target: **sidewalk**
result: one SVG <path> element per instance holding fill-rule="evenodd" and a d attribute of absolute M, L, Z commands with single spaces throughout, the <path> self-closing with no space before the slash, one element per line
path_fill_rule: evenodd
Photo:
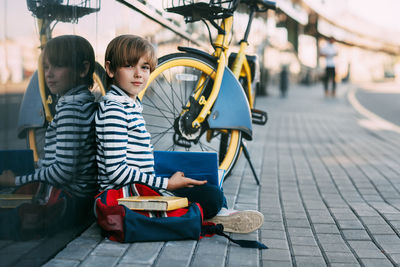
<path fill-rule="evenodd" d="M 254 140 L 247 144 L 262 186 L 257 186 L 245 158 L 241 157 L 232 174 L 224 184 L 224 190 L 230 205 L 238 209 L 258 209 L 265 215 L 265 221 L 260 231 L 246 235 L 234 234 L 234 238 L 259 239 L 270 248 L 262 251 L 241 248 L 221 237 L 205 238 L 199 241 L 164 242 L 121 244 L 102 239 L 99 228 L 94 225 L 55 256 L 46 266 L 247 266 L 395 266 L 400 264 L 400 135 L 392 132 L 371 130 L 357 124 L 362 118 L 352 107 L 346 99 L 346 87 L 339 88 L 337 99 L 324 99 L 321 87 L 291 87 L 288 98 L 280 98 L 273 91 L 271 96 L 257 99 L 257 108 L 269 111 L 269 121 L 265 127 L 254 125 Z"/>

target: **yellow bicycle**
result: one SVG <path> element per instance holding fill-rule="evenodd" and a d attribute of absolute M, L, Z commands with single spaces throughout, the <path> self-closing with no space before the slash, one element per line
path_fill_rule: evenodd
<path fill-rule="evenodd" d="M 42 58 L 40 55 L 37 70 L 32 77 L 23 98 L 21 105 L 18 122 L 18 135 L 21 137 L 26 136 L 28 147 L 33 150 L 35 163 L 44 156 L 44 146 L 46 126 L 53 118 L 55 105 L 57 101 L 56 96 L 51 94 L 45 84 Z M 52 36 L 52 31 L 55 25 L 59 21 L 76 23 L 80 17 L 96 12 L 100 10 L 100 0 L 95 0 L 93 3 L 89 0 L 70 1 L 68 0 L 27 0 L 27 7 L 37 19 L 37 21 L 41 50 Z M 94 81 L 94 85 L 91 90 L 94 95 L 98 97 L 105 94 L 105 89 L 106 73 L 102 66 L 96 62 L 95 71 L 93 77 Z"/>
<path fill-rule="evenodd" d="M 275 2 L 262 0 L 211 0 L 207 1 L 189 0 L 169 0 L 164 2 L 165 11 L 177 13 L 184 16 L 186 22 L 193 22 L 201 20 L 210 24 L 217 29 L 218 35 L 212 44 L 214 49 L 212 55 L 190 47 L 177 47 L 182 53 L 174 53 L 160 58 L 156 70 L 152 73 L 147 87 L 140 96 L 144 107 L 143 114 L 147 123 L 147 129 L 151 133 L 155 150 L 217 151 L 219 155 L 220 168 L 226 171 L 225 178 L 230 173 L 242 149 L 249 162 L 256 180 L 259 183 L 243 139 L 252 140 L 252 123 L 265 124 L 267 120 L 267 114 L 254 108 L 257 66 L 256 57 L 246 55 L 251 24 L 257 12 L 264 12 L 270 9 L 275 9 Z M 237 53 L 233 53 L 227 58 L 230 37 L 233 25 L 233 15 L 240 2 L 244 4 L 249 8 L 249 17 L 246 30 Z"/>

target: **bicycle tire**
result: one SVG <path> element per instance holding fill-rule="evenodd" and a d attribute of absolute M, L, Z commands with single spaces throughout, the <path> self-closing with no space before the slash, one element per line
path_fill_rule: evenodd
<path fill-rule="evenodd" d="M 205 78 L 204 84 L 209 84 L 201 88 L 205 89 L 202 93 L 206 98 L 213 82 L 217 66 L 215 62 L 196 54 L 190 53 L 175 53 L 160 58 L 156 69 L 150 77 L 148 85 L 142 96 L 143 111 L 143 115 L 146 122 L 146 127 L 152 136 L 154 148 L 156 150 L 202 151 L 214 151 L 218 153 L 219 157 L 219 164 L 220 168 L 225 170 L 225 179 L 229 175 L 237 160 L 240 151 L 241 143 L 241 133 L 239 130 L 222 129 L 209 129 L 206 120 L 202 123 L 196 141 L 193 137 L 183 133 L 176 126 L 177 118 L 184 113 L 183 107 L 188 103 L 190 96 L 194 93 L 196 85 L 201 77 Z M 185 139 L 185 146 L 176 143 L 175 136 Z"/>
<path fill-rule="evenodd" d="M 45 126 L 44 124 L 43 127 L 35 128 L 31 128 L 27 130 L 26 139 L 28 149 L 29 148 L 33 151 L 35 162 L 39 160 L 44 158 L 45 135 L 47 127 L 48 122 L 45 122 Z M 93 74 L 93 78 L 94 82 L 93 86 L 90 90 L 95 97 L 95 101 L 98 101 L 102 95 L 106 93 L 105 84 L 106 86 L 106 73 L 103 67 L 97 62 L 95 64 L 95 69 Z M 53 108 L 49 109 L 54 112 Z M 47 89 L 46 92 L 50 92 Z M 55 102 L 54 105 L 55 108 Z"/>

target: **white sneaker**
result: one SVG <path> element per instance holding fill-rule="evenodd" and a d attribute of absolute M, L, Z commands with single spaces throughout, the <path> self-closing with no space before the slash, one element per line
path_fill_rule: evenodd
<path fill-rule="evenodd" d="M 254 231 L 258 229 L 262 226 L 264 219 L 263 214 L 258 211 L 254 210 L 247 210 L 241 211 L 223 208 L 222 208 L 218 214 L 214 217 L 205 221 L 212 222 L 216 224 L 223 224 L 225 232 L 240 233 L 249 233 Z"/>

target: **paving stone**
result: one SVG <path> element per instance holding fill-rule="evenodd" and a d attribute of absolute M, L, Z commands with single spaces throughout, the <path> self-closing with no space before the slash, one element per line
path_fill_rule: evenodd
<path fill-rule="evenodd" d="M 262 224 L 262 229 L 265 230 L 282 230 L 283 232 L 284 228 L 283 224 L 282 222 L 278 222 L 264 221 L 263 226 Z"/>
<path fill-rule="evenodd" d="M 289 228 L 288 231 L 290 236 L 305 236 L 312 237 L 313 235 L 311 229 L 307 228 L 291 227 L 293 228 Z"/>
<path fill-rule="evenodd" d="M 374 234 L 374 239 L 380 244 L 400 244 L 400 238 L 398 236 L 392 235 L 382 235 L 376 234 L 375 236 Z"/>
<path fill-rule="evenodd" d="M 393 221 L 391 220 L 400 221 L 400 213 L 396 213 L 394 214 L 385 214 L 385 216 L 387 219 Z"/>
<path fill-rule="evenodd" d="M 343 243 L 343 240 L 341 235 L 339 234 L 317 234 L 317 236 L 320 242 L 323 243 L 327 244 L 338 243 Z"/>
<path fill-rule="evenodd" d="M 267 214 L 265 215 L 264 216 L 264 221 L 278 222 L 282 222 L 282 215 L 280 214 Z"/>
<path fill-rule="evenodd" d="M 161 263 L 170 262 L 183 262 L 187 264 L 189 263 L 192 255 L 194 251 L 196 243 L 195 241 L 188 240 L 186 241 L 171 241 L 167 242 L 157 259 L 157 262 L 163 262 Z"/>
<path fill-rule="evenodd" d="M 81 264 L 80 266 L 86 267 L 90 267 L 94 266 L 99 267 L 109 267 L 116 266 L 119 260 L 119 257 L 115 257 L 103 255 L 91 255 L 85 259 Z"/>
<path fill-rule="evenodd" d="M 366 224 L 368 225 L 373 224 L 387 224 L 387 223 L 382 217 L 378 216 L 364 216 L 360 217 L 360 220 Z"/>
<path fill-rule="evenodd" d="M 355 230 L 349 229 L 351 230 L 344 230 L 342 231 L 344 236 L 346 239 L 347 240 L 370 240 L 370 238 L 366 231 L 364 230 Z"/>
<path fill-rule="evenodd" d="M 101 230 L 97 223 L 93 223 L 89 228 L 82 233 L 80 237 L 85 238 L 92 238 L 95 240 L 99 241 L 103 240 L 101 233 Z"/>
<path fill-rule="evenodd" d="M 267 250 L 263 250 L 261 255 L 261 259 L 264 260 L 283 261 L 290 261 L 291 259 L 290 254 L 288 250 L 278 249 L 269 249 Z"/>
<path fill-rule="evenodd" d="M 358 229 L 363 230 L 365 229 L 361 222 L 357 220 L 356 221 L 352 220 L 339 220 L 338 222 L 340 230 L 341 229 Z"/>
<path fill-rule="evenodd" d="M 81 262 L 77 260 L 59 259 L 53 259 L 42 266 L 44 267 L 74 267 L 79 265 L 80 263 Z"/>
<path fill-rule="evenodd" d="M 104 256 L 119 257 L 123 255 L 129 246 L 131 244 L 125 244 L 114 242 L 109 240 L 105 240 L 99 244 L 90 254 L 94 256 Z"/>
<path fill-rule="evenodd" d="M 362 249 L 357 248 L 359 249 L 355 249 L 355 251 L 358 257 L 362 259 L 365 258 L 386 258 L 386 256 L 378 249 L 372 249 L 374 250 L 369 249 L 365 249 L 361 248 Z"/>
<path fill-rule="evenodd" d="M 298 219 L 307 220 L 307 217 L 305 213 L 303 212 L 285 212 L 285 217 L 287 220 L 292 219 Z"/>
<path fill-rule="evenodd" d="M 398 243 L 390 244 L 384 243 L 379 244 L 385 252 L 390 253 L 400 253 L 400 242 Z"/>
<path fill-rule="evenodd" d="M 330 263 L 344 263 L 357 264 L 358 262 L 355 257 L 352 253 L 338 252 L 326 252 L 326 255 Z"/>
<path fill-rule="evenodd" d="M 291 262 L 289 261 L 277 261 L 267 260 L 263 260 L 262 262 L 262 266 L 265 267 L 291 267 L 293 266 Z"/>
<path fill-rule="evenodd" d="M 395 233 L 390 226 L 381 224 L 377 224 L 379 225 L 369 225 L 367 226 L 369 231 L 373 234 L 395 234 Z"/>
<path fill-rule="evenodd" d="M 217 255 L 217 253 L 213 254 L 211 254 L 201 255 L 196 253 L 190 265 L 191 267 L 195 267 L 214 266 L 225 266 L 226 259 L 226 255 L 222 253 L 222 254 Z"/>
<path fill-rule="evenodd" d="M 304 219 L 288 219 L 286 222 L 287 226 L 290 227 L 310 227 L 310 222 L 309 224 L 308 220 Z"/>
<path fill-rule="evenodd" d="M 267 240 L 270 239 L 286 239 L 286 235 L 284 231 L 278 230 L 266 230 L 262 229 L 261 234 L 262 238 Z"/>
<path fill-rule="evenodd" d="M 333 263 L 329 265 L 332 267 L 358 267 L 361 265 L 354 263 L 355 264 L 345 263 Z"/>
<path fill-rule="evenodd" d="M 189 262 L 185 259 L 180 260 L 176 259 L 161 260 L 161 259 L 153 266 L 160 267 L 183 267 L 188 266 Z"/>
<path fill-rule="evenodd" d="M 66 248 L 56 255 L 56 258 L 61 259 L 68 259 L 81 261 L 84 260 L 87 255 L 97 246 L 98 242 L 93 239 L 80 237 L 74 240 L 68 244 Z"/>
<path fill-rule="evenodd" d="M 359 249 L 363 249 L 372 250 L 377 249 L 377 246 L 371 241 L 348 241 L 349 245 L 354 249 L 356 250 Z"/>
<path fill-rule="evenodd" d="M 317 223 L 324 224 L 332 224 L 336 222 L 334 220 L 329 214 L 325 216 L 317 215 L 311 215 L 311 222 L 315 224 L 319 224 Z"/>
<path fill-rule="evenodd" d="M 312 237 L 295 236 L 291 236 L 290 239 L 291 244 L 294 245 L 300 245 L 311 246 L 315 246 L 317 245 L 316 240 Z"/>
<path fill-rule="evenodd" d="M 134 243 L 127 249 L 125 254 L 121 257 L 120 263 L 133 264 L 144 264 L 151 265 L 156 259 L 158 255 L 164 244 L 164 242 L 141 242 L 139 243 Z"/>
<path fill-rule="evenodd" d="M 229 253 L 229 257 L 227 261 L 227 266 L 237 265 L 240 266 L 257 266 L 259 263 L 259 250 L 248 248 L 250 249 L 245 249 L 238 247 L 231 246 L 230 249 Z"/>
<path fill-rule="evenodd" d="M 133 264 L 119 263 L 118 262 L 117 267 L 151 267 L 152 265 L 135 264 Z"/>
<path fill-rule="evenodd" d="M 286 240 L 278 239 L 263 239 L 262 242 L 271 249 L 287 249 L 288 251 L 289 247 L 288 244 Z"/>
<path fill-rule="evenodd" d="M 313 225 L 316 233 L 321 234 L 334 234 L 339 233 L 339 230 L 335 224 L 315 224 Z"/>
<path fill-rule="evenodd" d="M 321 256 L 321 253 L 319 248 L 317 247 L 319 246 L 299 246 L 295 245 L 294 247 L 293 245 L 294 255 L 297 256 Z"/>
<path fill-rule="evenodd" d="M 211 238 L 204 238 L 199 241 L 197 245 L 196 252 L 196 254 L 205 255 L 207 255 L 207 257 L 212 254 L 215 255 L 215 254 L 220 255 L 226 256 L 227 246 L 229 242 L 230 241 L 226 238 L 221 236 L 214 236 Z M 246 238 L 249 239 L 251 238 Z"/>
<path fill-rule="evenodd" d="M 326 266 L 326 264 L 323 258 L 321 257 L 300 256 L 296 256 L 295 259 L 297 266 L 301 266 L 314 267 Z"/>
<path fill-rule="evenodd" d="M 377 267 L 375 266 L 384 267 L 388 266 L 392 267 L 393 265 L 389 260 L 385 259 L 361 259 L 361 260 L 365 267 Z"/>
<path fill-rule="evenodd" d="M 340 242 L 336 243 L 321 243 L 321 245 L 324 251 L 327 252 L 340 252 L 349 253 L 351 252 L 348 246 L 343 242 Z"/>

